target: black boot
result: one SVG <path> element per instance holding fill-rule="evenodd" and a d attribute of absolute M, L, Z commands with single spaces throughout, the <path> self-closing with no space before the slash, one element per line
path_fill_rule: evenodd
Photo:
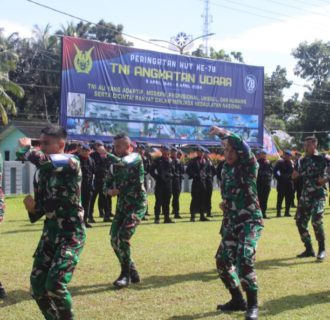
<path fill-rule="evenodd" d="M 191 217 L 190 220 L 191 222 L 195 222 L 195 214 L 191 213 Z"/>
<path fill-rule="evenodd" d="M 128 286 L 130 282 L 130 266 L 124 265 L 122 265 L 120 276 L 118 278 L 113 284 L 116 288 L 120 289 Z"/>
<path fill-rule="evenodd" d="M 291 217 L 291 215 L 289 211 L 290 210 L 286 210 L 285 215 L 285 217 Z"/>
<path fill-rule="evenodd" d="M 141 282 L 141 280 L 138 272 L 134 263 L 131 263 L 130 268 L 130 278 L 132 283 L 137 283 Z"/>
<path fill-rule="evenodd" d="M 247 308 L 245 320 L 257 320 L 258 318 L 258 306 L 257 291 L 248 291 L 250 290 L 246 291 L 247 297 Z"/>
<path fill-rule="evenodd" d="M 305 251 L 298 255 L 297 254 L 297 258 L 298 258 L 315 257 L 315 253 L 311 244 L 310 242 L 309 244 L 305 244 L 306 249 Z"/>
<path fill-rule="evenodd" d="M 207 216 L 208 217 L 213 217 L 213 216 L 210 211 L 209 213 L 208 211 Z"/>
<path fill-rule="evenodd" d="M 222 305 L 218 305 L 216 310 L 220 310 L 224 312 L 239 311 L 245 311 L 246 309 L 246 303 L 244 299 L 241 291 L 239 287 L 237 287 L 237 288 L 229 290 L 231 294 L 232 298 L 230 301 Z"/>
<path fill-rule="evenodd" d="M 281 217 L 281 209 L 277 209 L 277 217 Z"/>
<path fill-rule="evenodd" d="M 0 282 L 0 299 L 5 299 L 7 296 L 6 292 L 4 288 Z"/>
<path fill-rule="evenodd" d="M 200 216 L 200 221 L 210 221 L 207 217 L 206 218 L 203 212 Z"/>
<path fill-rule="evenodd" d="M 46 319 L 59 319 L 58 311 L 54 303 L 49 297 L 46 293 L 44 296 L 40 297 L 35 297 L 33 294 L 32 296 L 35 300 L 40 310 Z"/>
<path fill-rule="evenodd" d="M 172 220 L 169 216 L 170 215 L 166 215 L 164 218 L 164 223 L 167 224 L 171 223 L 175 223 L 176 222 Z"/>
<path fill-rule="evenodd" d="M 182 219 L 182 218 L 179 213 L 175 213 L 174 216 L 175 219 Z"/>
<path fill-rule="evenodd" d="M 320 262 L 322 262 L 325 258 L 326 257 L 325 244 L 324 240 L 322 240 L 318 242 L 319 244 L 319 249 L 317 257 L 317 261 Z"/>

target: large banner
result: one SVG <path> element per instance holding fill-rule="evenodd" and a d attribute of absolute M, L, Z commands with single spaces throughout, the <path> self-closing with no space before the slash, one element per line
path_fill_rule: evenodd
<path fill-rule="evenodd" d="M 112 141 L 112 136 L 125 131 L 133 140 L 156 143 L 193 144 L 214 144 L 218 138 L 209 136 L 209 128 L 214 125 L 224 127 L 239 134 L 249 143 L 253 145 L 262 144 L 263 136 L 263 92 L 264 72 L 263 68 L 241 64 L 150 51 L 70 37 L 63 37 L 61 101 L 61 124 L 67 128 L 69 135 L 72 139 Z"/>

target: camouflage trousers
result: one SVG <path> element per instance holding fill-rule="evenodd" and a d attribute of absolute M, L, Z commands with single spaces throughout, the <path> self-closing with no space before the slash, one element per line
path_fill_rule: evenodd
<path fill-rule="evenodd" d="M 51 320 L 59 319 L 64 320 L 74 319 L 71 295 L 67 288 L 68 283 L 71 281 L 74 270 L 77 264 L 85 242 L 85 235 L 84 231 L 69 236 L 59 235 L 55 236 L 53 232 L 45 229 L 43 233 L 34 256 L 34 260 L 33 267 L 30 278 L 32 294 L 45 318 Z"/>
<path fill-rule="evenodd" d="M 258 224 L 252 224 L 248 223 L 236 229 L 234 226 L 223 226 L 221 231 L 222 239 L 216 254 L 216 265 L 220 278 L 228 290 L 229 289 L 235 289 L 241 284 L 244 290 L 254 291 L 258 290 L 256 271 L 254 265 L 256 254 L 257 242 L 260 237 L 263 226 Z"/>
<path fill-rule="evenodd" d="M 146 210 L 146 202 L 142 202 L 144 203 L 140 205 L 134 205 L 136 210 L 125 210 L 121 207 L 119 211 L 117 206 L 116 213 L 111 226 L 110 233 L 110 242 L 113 249 L 119 261 L 122 266 L 129 266 L 133 262 L 131 256 L 131 249 L 130 240 L 134 234 L 137 226 L 140 222 L 140 220 L 144 217 Z"/>
<path fill-rule="evenodd" d="M 311 238 L 310 234 L 308 230 L 308 224 L 311 219 L 312 225 L 314 230 L 317 241 L 324 241 L 325 237 L 324 229 L 323 224 L 323 218 L 325 206 L 325 199 L 318 200 L 310 198 L 304 197 L 302 196 L 299 201 L 297 210 L 295 218 L 298 229 L 302 242 L 306 245 L 311 245 Z"/>

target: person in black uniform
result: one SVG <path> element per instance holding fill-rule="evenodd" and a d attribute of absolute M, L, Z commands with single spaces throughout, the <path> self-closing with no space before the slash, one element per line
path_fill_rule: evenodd
<path fill-rule="evenodd" d="M 263 218 L 266 219 L 268 218 L 266 214 L 268 200 L 271 189 L 271 185 L 273 173 L 273 169 L 271 164 L 267 158 L 267 152 L 264 150 L 258 150 L 257 154 L 258 164 L 259 164 L 257 180 L 257 189 L 258 197 L 260 205 L 262 212 Z"/>
<path fill-rule="evenodd" d="M 290 207 L 292 202 L 293 192 L 293 184 L 292 177 L 293 169 L 292 154 L 290 150 L 285 150 L 283 154 L 283 159 L 279 160 L 276 164 L 273 171 L 274 177 L 277 181 L 277 193 L 278 191 L 277 200 L 277 217 L 281 217 L 281 211 L 283 199 L 285 198 L 285 216 L 290 217 Z"/>
<path fill-rule="evenodd" d="M 87 220 L 90 215 L 90 202 L 93 191 L 93 180 L 95 172 L 95 165 L 94 161 L 89 154 L 91 150 L 90 146 L 87 144 L 83 144 L 80 149 L 79 155 L 78 156 L 80 160 L 81 169 L 82 173 L 81 192 L 81 197 L 82 205 L 84 209 L 84 220 L 86 228 L 91 228 L 92 226 Z"/>
<path fill-rule="evenodd" d="M 200 145 L 197 149 L 197 156 L 190 161 L 187 166 L 186 172 L 189 178 L 189 179 L 193 179 L 191 189 L 191 196 L 190 213 L 191 217 L 190 221 L 195 223 L 195 217 L 196 213 L 200 213 L 200 221 L 209 221 L 209 219 L 205 217 L 206 205 L 206 170 L 207 166 L 205 158 L 204 159 L 205 148 Z"/>
<path fill-rule="evenodd" d="M 303 185 L 303 181 L 302 177 L 298 175 L 298 176 L 293 179 L 294 187 L 294 193 L 296 193 L 297 206 L 298 206 L 300 197 L 301 197 Z M 301 153 L 297 152 L 296 151 L 294 162 L 294 170 L 298 172 L 299 172 L 300 166 L 301 157 L 302 157 Z"/>
<path fill-rule="evenodd" d="M 106 197 L 107 204 L 109 209 L 109 217 L 105 217 L 106 219 L 104 220 L 108 221 L 112 220 L 107 218 L 115 216 L 114 215 L 112 212 L 112 197 L 108 194 L 106 193 L 105 197 Z M 106 151 L 109 153 L 112 153 L 113 149 L 113 145 L 110 143 L 106 143 L 104 146 Z M 109 159 L 107 164 L 110 169 L 108 170 L 107 179 L 113 179 L 113 175 L 111 171 L 111 165 L 109 161 Z"/>
<path fill-rule="evenodd" d="M 210 152 L 209 150 L 205 148 L 205 156 L 204 154 L 206 165 L 206 178 L 205 182 L 206 188 L 205 211 L 206 211 L 207 217 L 212 217 L 211 211 L 212 209 L 212 201 L 213 185 L 214 177 L 216 174 L 216 169 L 214 165 L 209 157 Z"/>
<path fill-rule="evenodd" d="M 161 148 L 162 156 L 154 160 L 151 166 L 150 171 L 150 175 L 156 180 L 155 191 L 156 202 L 155 205 L 155 222 L 157 225 L 160 221 L 160 211 L 161 209 L 164 216 L 164 223 L 175 223 L 170 218 L 169 213 L 169 209 L 172 192 L 172 183 L 174 172 L 174 168 L 172 159 L 170 157 L 170 148 L 164 144 Z"/>
<path fill-rule="evenodd" d="M 144 184 L 146 192 L 148 192 L 148 188 L 147 177 L 148 173 L 149 175 L 151 163 L 150 159 L 146 156 L 146 146 L 143 144 L 138 144 L 136 150 L 140 155 L 142 159 L 144 168 Z M 149 219 L 145 216 L 150 216 L 149 212 L 148 211 L 148 204 L 147 206 L 146 213 L 142 220 L 147 220 Z"/>
<path fill-rule="evenodd" d="M 181 188 L 184 172 L 184 167 L 182 163 L 180 161 L 177 156 L 178 152 L 177 148 L 173 146 L 172 148 L 171 146 L 171 157 L 174 167 L 174 172 L 172 188 L 172 211 L 174 215 L 174 218 L 179 219 L 181 219 L 180 212 L 179 197 L 180 199 Z"/>
<path fill-rule="evenodd" d="M 91 200 L 91 204 L 89 222 L 95 223 L 93 215 L 94 207 L 97 196 L 98 196 L 98 204 L 99 216 L 104 218 L 104 222 L 108 222 L 111 221 L 110 216 L 110 211 L 108 202 L 106 196 L 104 192 L 104 187 L 106 178 L 110 171 L 110 167 L 109 160 L 99 152 L 97 151 L 99 147 L 104 147 L 103 141 L 97 140 L 94 145 L 94 151 L 91 156 L 95 163 L 96 171 L 95 170 L 94 189 L 93 194 Z"/>

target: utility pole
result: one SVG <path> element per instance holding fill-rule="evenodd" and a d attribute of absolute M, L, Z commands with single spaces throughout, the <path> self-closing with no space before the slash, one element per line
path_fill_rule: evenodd
<path fill-rule="evenodd" d="M 203 34 L 205 34 L 205 35 L 210 33 L 209 27 L 212 22 L 212 17 L 209 13 L 209 0 L 204 0 L 204 11 L 202 15 L 203 21 Z M 207 57 L 209 54 L 208 41 L 208 37 L 205 37 L 203 41 L 204 43 L 203 45 L 204 53 Z"/>

